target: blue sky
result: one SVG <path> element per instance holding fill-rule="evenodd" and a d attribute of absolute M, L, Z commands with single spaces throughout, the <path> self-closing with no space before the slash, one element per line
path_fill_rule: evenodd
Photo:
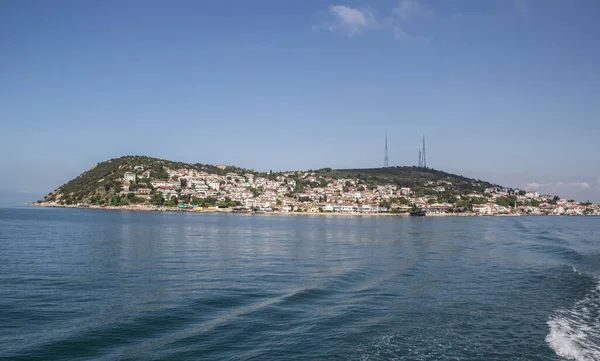
<path fill-rule="evenodd" d="M 216 164 L 229 164 L 261 170 L 373 167 L 382 166 L 384 137 L 388 136 L 390 165 L 415 165 L 422 134 L 427 136 L 428 166 L 513 187 L 524 187 L 600 203 L 600 40 L 600 3 L 596 0 L 480 0 L 435 1 L 417 0 L 325 2 L 321 0 L 209 1 L 0 1 L 0 120 L 0 190 L 47 193 L 97 162 L 127 154 L 140 154 L 175 160 Z"/>

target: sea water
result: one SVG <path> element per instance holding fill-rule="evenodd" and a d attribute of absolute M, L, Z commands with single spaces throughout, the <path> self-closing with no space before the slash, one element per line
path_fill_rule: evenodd
<path fill-rule="evenodd" d="M 0 359 L 15 360 L 566 360 L 600 360 L 600 217 L 373 217 L 242 215 L 139 212 L 22 207 L 0 209 Z"/>

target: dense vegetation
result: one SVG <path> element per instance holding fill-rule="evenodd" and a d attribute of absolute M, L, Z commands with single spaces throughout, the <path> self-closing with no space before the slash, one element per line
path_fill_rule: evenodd
<path fill-rule="evenodd" d="M 377 185 L 392 184 L 402 187 L 409 187 L 414 191 L 416 196 L 430 195 L 435 194 L 442 201 L 453 200 L 457 196 L 463 196 L 470 193 L 483 193 L 486 188 L 494 187 L 491 183 L 479 180 L 476 180 L 453 174 L 429 168 L 423 168 L 412 166 L 399 166 L 395 167 L 360 169 L 346 169 L 334 170 L 327 168 L 315 172 L 321 176 L 335 179 L 354 178 L 358 179 L 360 183 L 368 187 L 372 187 Z M 439 187 L 443 187 L 444 191 L 435 189 Z"/>
<path fill-rule="evenodd" d="M 232 172 L 241 174 L 245 171 L 236 167 L 229 167 L 222 169 L 212 165 L 197 163 L 193 164 L 178 162 L 143 156 L 124 156 L 96 164 L 91 168 L 47 195 L 43 200 L 50 201 L 60 198 L 68 204 L 74 202 L 90 199 L 101 204 L 108 201 L 116 205 L 120 203 L 118 193 L 121 185 L 120 181 L 126 172 L 132 172 L 140 174 L 144 171 L 150 171 L 153 179 L 168 179 L 167 169 L 175 169 L 186 168 L 200 170 L 210 173 L 221 174 Z M 149 183 L 134 184 L 132 188 L 141 187 L 153 188 Z"/>

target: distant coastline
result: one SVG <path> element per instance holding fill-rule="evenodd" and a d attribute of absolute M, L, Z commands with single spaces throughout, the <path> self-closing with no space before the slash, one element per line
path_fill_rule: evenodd
<path fill-rule="evenodd" d="M 234 212 L 256 214 L 320 214 L 401 216 L 406 214 L 431 216 L 520 215 L 600 215 L 600 207 L 590 202 L 581 202 L 519 189 L 504 187 L 484 181 L 429 168 L 424 165 L 358 169 L 335 169 L 327 168 L 306 171 L 262 172 L 225 165 L 191 164 L 141 156 L 125 156 L 96 164 L 87 171 L 48 194 L 37 205 L 87 208 L 152 211 L 215 212 Z"/>
<path fill-rule="evenodd" d="M 37 207 L 75 209 L 88 209 L 114 211 L 154 212 L 188 213 L 199 214 L 237 214 L 260 215 L 308 216 L 365 217 L 411 217 L 410 213 L 391 213 L 387 212 L 377 213 L 348 213 L 326 212 L 284 212 L 280 211 L 258 212 L 238 212 L 231 209 L 198 210 L 187 208 L 136 206 L 96 206 L 60 205 L 35 202 L 27 205 Z M 426 217 L 509 217 L 532 216 L 527 214 L 517 214 L 513 213 L 505 214 L 492 214 L 486 215 L 473 212 L 463 212 L 461 213 L 449 213 L 427 214 Z M 556 216 L 554 215 L 532 215 L 535 216 Z"/>

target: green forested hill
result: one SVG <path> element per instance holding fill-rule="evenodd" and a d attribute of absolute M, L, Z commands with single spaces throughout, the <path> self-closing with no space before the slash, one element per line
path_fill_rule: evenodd
<path fill-rule="evenodd" d="M 319 173 L 323 176 L 334 178 L 357 178 L 363 181 L 367 184 L 374 184 L 378 185 L 387 184 L 394 184 L 404 187 L 409 187 L 418 192 L 429 193 L 428 191 L 433 185 L 426 185 L 432 182 L 437 186 L 440 185 L 444 186 L 446 182 L 450 182 L 446 188 L 452 189 L 458 194 L 464 194 L 474 192 L 482 193 L 485 189 L 494 186 L 490 183 L 485 181 L 476 180 L 453 174 L 429 168 L 423 168 L 412 166 L 395 166 L 397 167 L 357 169 L 346 169 L 334 170 L 328 169 L 320 170 Z"/>
<path fill-rule="evenodd" d="M 92 197 L 99 199 L 115 196 L 120 191 L 121 180 L 126 172 L 132 172 L 138 174 L 150 171 L 150 178 L 143 178 L 143 182 L 134 186 L 153 188 L 149 185 L 151 180 L 168 178 L 167 169 L 178 169 L 183 168 L 201 170 L 209 173 L 221 175 L 232 172 L 239 174 L 250 173 L 271 178 L 284 173 L 258 173 L 252 170 L 243 169 L 229 166 L 223 169 L 212 165 L 196 163 L 192 164 L 142 156 L 125 156 L 99 163 L 49 194 L 45 197 L 44 201 L 51 201 L 59 199 L 75 202 L 88 200 Z M 390 167 L 388 168 L 354 169 L 346 169 L 334 170 L 328 168 L 314 171 L 315 175 L 325 183 L 327 179 L 357 179 L 363 185 L 373 187 L 386 184 L 392 184 L 402 187 L 411 187 L 417 195 L 434 194 L 447 198 L 473 192 L 482 192 L 485 188 L 493 186 L 488 182 L 480 181 L 432 169 L 413 167 Z M 434 188 L 444 187 L 443 191 Z M 306 186 L 311 187 L 308 181 Z"/>
<path fill-rule="evenodd" d="M 44 200 L 49 201 L 56 200 L 60 194 L 62 199 L 70 199 L 74 201 L 81 201 L 95 194 L 101 197 L 118 192 L 121 183 L 117 180 L 121 179 L 126 172 L 135 172 L 140 173 L 149 169 L 153 179 L 167 179 L 168 175 L 165 169 L 174 169 L 187 168 L 201 170 L 211 173 L 220 173 L 224 171 L 214 166 L 196 163 L 192 164 L 171 161 L 144 156 L 123 156 L 123 157 L 112 159 L 95 165 L 72 180 L 61 186 L 46 196 Z M 139 169 L 136 172 L 136 167 L 144 167 Z"/>

